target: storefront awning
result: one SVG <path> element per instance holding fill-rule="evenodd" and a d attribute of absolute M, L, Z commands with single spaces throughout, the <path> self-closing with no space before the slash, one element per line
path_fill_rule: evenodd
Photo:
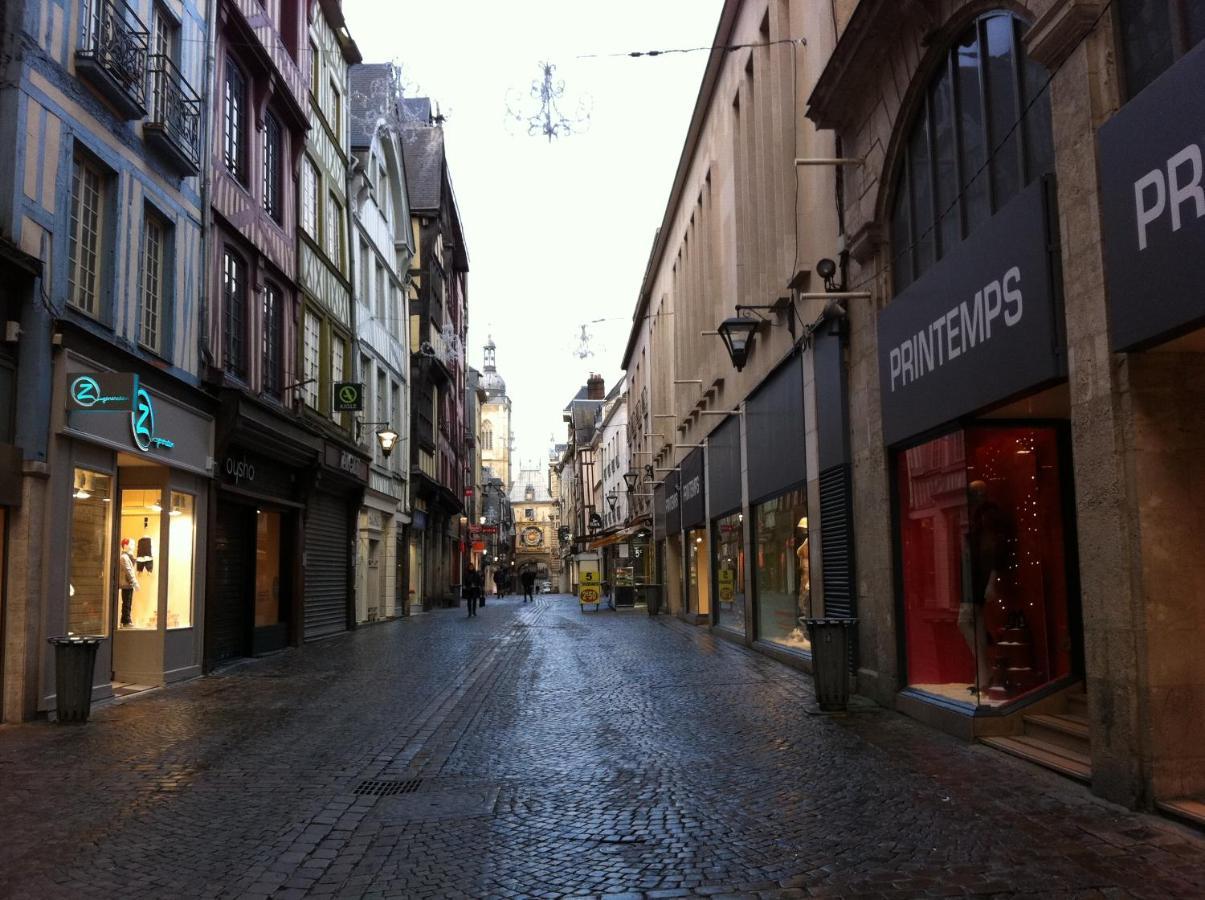
<path fill-rule="evenodd" d="M 628 540 L 643 529 L 645 527 L 640 525 L 627 528 L 609 535 L 604 536 L 592 541 L 587 544 L 587 550 L 593 550 Z"/>

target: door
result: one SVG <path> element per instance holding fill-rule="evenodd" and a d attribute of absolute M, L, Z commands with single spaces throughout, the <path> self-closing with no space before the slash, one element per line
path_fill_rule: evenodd
<path fill-rule="evenodd" d="M 250 654 L 252 589 L 255 573 L 255 548 L 256 544 L 255 509 L 241 504 L 219 501 L 216 519 L 216 534 L 211 538 L 215 564 L 212 568 L 212 587 L 206 609 L 208 660 L 209 666 Z"/>

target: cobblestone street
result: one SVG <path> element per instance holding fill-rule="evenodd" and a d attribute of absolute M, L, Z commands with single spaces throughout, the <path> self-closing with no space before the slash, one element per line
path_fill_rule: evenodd
<path fill-rule="evenodd" d="M 476 620 L 448 610 L 390 623 L 97 708 L 86 728 L 38 723 L 0 728 L 0 895 L 26 897 L 295 897 L 305 895 L 432 897 L 741 894 L 760 896 L 912 897 L 922 895 L 1205 896 L 1205 840 L 1173 824 L 1106 806 L 1077 785 L 985 748 L 962 743 L 889 712 L 864 709 L 841 719 L 806 715 L 811 692 L 807 677 L 674 620 L 631 612 L 580 613 L 572 598 L 540 597 L 535 604 L 491 600 Z"/>

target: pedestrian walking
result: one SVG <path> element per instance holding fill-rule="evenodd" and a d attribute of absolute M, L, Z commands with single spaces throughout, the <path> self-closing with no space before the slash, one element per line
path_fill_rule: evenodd
<path fill-rule="evenodd" d="M 505 585 L 506 579 L 505 574 L 502 568 L 495 569 L 494 576 L 493 575 L 496 591 L 496 595 L 500 598 L 505 597 Z"/>
<path fill-rule="evenodd" d="M 476 617 L 478 602 L 483 592 L 482 578 L 470 563 L 465 574 L 463 590 L 468 606 L 468 617 Z"/>
<path fill-rule="evenodd" d="M 536 577 L 534 571 L 529 569 L 522 572 L 520 579 L 522 583 L 524 594 L 524 602 L 528 602 L 533 600 L 533 590 Z"/>

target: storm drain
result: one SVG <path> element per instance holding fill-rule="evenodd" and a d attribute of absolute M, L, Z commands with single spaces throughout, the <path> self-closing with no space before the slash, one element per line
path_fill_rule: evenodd
<path fill-rule="evenodd" d="M 356 795 L 366 796 L 385 797 L 416 792 L 422 783 L 422 778 L 403 781 L 395 780 L 368 780 L 360 782 L 353 792 Z"/>

